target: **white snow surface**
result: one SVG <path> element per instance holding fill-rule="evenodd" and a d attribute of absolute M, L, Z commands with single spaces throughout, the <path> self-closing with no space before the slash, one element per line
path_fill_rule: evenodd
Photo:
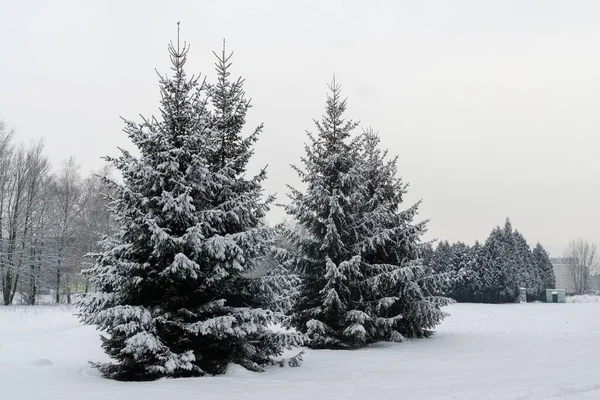
<path fill-rule="evenodd" d="M 566 298 L 566 302 L 569 303 L 600 303 L 600 295 L 596 295 L 586 294 L 584 295 L 577 295 L 569 296 Z"/>
<path fill-rule="evenodd" d="M 80 325 L 73 315 L 73 309 L 62 306 L 0 307 L 0 388 L 5 398 L 74 400 L 165 399 L 261 399 L 497 399 L 600 399 L 600 303 L 578 303 L 556 304 L 534 303 L 502 305 L 455 304 L 445 308 L 452 315 L 439 326 L 434 338 L 397 343 L 377 344 L 365 349 L 350 351 L 307 350 L 300 368 L 284 368 L 274 367 L 263 373 L 253 373 L 233 365 L 225 376 L 136 383 L 105 380 L 87 364 L 88 360 L 107 360 L 99 344 L 98 333 L 93 327 Z"/>

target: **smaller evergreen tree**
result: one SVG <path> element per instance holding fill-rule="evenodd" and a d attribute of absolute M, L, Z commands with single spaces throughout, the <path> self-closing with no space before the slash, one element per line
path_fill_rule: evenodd
<path fill-rule="evenodd" d="M 537 270 L 540 284 L 538 293 L 537 294 L 537 299 L 545 301 L 546 297 L 545 290 L 555 288 L 555 277 L 553 267 L 547 252 L 539 242 L 532 251 L 533 265 Z"/>
<path fill-rule="evenodd" d="M 356 203 L 359 208 L 358 225 L 356 229 L 362 239 L 356 244 L 362 261 L 365 280 L 361 290 L 368 306 L 365 312 L 374 316 L 372 337 L 376 340 L 400 341 L 407 337 L 428 337 L 433 333 L 432 329 L 447 315 L 441 311 L 441 307 L 450 303 L 450 299 L 433 295 L 447 284 L 447 274 L 432 273 L 422 262 L 422 257 L 428 246 L 420 240 L 426 229 L 426 221 L 413 224 L 420 202 L 402 210 L 403 197 L 407 187 L 397 175 L 397 157 L 387 159 L 387 151 L 380 150 L 380 137 L 370 129 L 362 133 L 359 168 L 362 169 L 364 200 Z"/>
<path fill-rule="evenodd" d="M 536 298 L 539 292 L 539 285 L 540 281 L 537 270 L 533 264 L 531 250 L 524 236 L 518 230 L 514 230 L 514 234 L 515 252 L 517 260 L 519 286 L 526 289 L 527 298 L 531 299 Z"/>
<path fill-rule="evenodd" d="M 474 291 L 473 289 L 477 284 L 476 280 L 475 265 L 477 261 L 474 257 L 473 249 L 461 242 L 457 242 L 451 246 L 452 262 L 453 273 L 454 275 L 453 284 L 449 296 L 459 302 L 469 302 L 474 300 Z"/>
<path fill-rule="evenodd" d="M 483 255 L 482 246 L 477 240 L 474 245 L 470 249 L 470 266 L 471 264 L 470 273 L 470 280 L 471 286 L 469 287 L 470 297 L 470 301 L 474 302 L 478 302 L 482 301 L 483 293 L 482 289 L 484 285 L 483 282 L 483 266 L 482 268 L 483 260 Z"/>
<path fill-rule="evenodd" d="M 477 289 L 479 284 L 478 279 L 478 266 L 477 252 L 471 247 L 461 242 L 458 242 L 451 245 L 446 241 L 441 241 L 429 258 L 427 265 L 438 274 L 446 276 L 445 283 L 438 292 L 459 302 L 470 302 L 475 301 Z"/>
<path fill-rule="evenodd" d="M 434 250 L 431 243 L 424 245 L 424 255 L 422 261 L 428 273 L 437 275 L 438 276 L 446 278 L 440 283 L 435 291 L 436 295 L 453 297 L 452 296 L 453 289 L 455 282 L 458 278 L 454 272 L 452 264 L 453 260 L 452 259 L 451 247 L 448 241 L 440 241 Z"/>
<path fill-rule="evenodd" d="M 480 298 L 482 302 L 496 303 L 513 302 L 518 295 L 519 291 L 514 244 L 512 236 L 512 228 L 508 219 L 504 228 L 496 227 L 490 234 L 481 250 L 481 266 L 480 275 L 482 286 L 480 290 L 481 294 Z"/>
<path fill-rule="evenodd" d="M 447 241 L 440 241 L 433 251 L 431 256 L 429 260 L 427 260 L 427 265 L 435 272 L 439 273 L 443 273 L 454 269 L 452 265 L 452 251 L 450 243 Z"/>
<path fill-rule="evenodd" d="M 300 227 L 297 231 L 287 230 L 286 235 L 295 247 L 293 266 L 301 273 L 303 284 L 289 320 L 290 324 L 310 337 L 309 347 L 343 349 L 356 348 L 378 340 L 400 341 L 407 337 L 427 337 L 446 314 L 439 308 L 448 303 L 448 299 L 432 296 L 433 289 L 439 282 L 439 277 L 430 274 L 420 261 L 425 249 L 419 239 L 425 231 L 425 222 L 413 225 L 412 221 L 417 212 L 418 204 L 403 210 L 399 208 L 407 186 L 396 175 L 396 159 L 386 160 L 387 152 L 379 150 L 379 138 L 370 130 L 352 139 L 351 132 L 357 125 L 343 118 L 347 102 L 341 98 L 339 85 L 333 81 L 322 121 L 316 122 L 318 136 L 309 135 L 309 140 L 303 160 L 304 169 L 295 168 L 307 189 L 303 192 L 291 188 L 290 203 L 285 209 Z"/>
<path fill-rule="evenodd" d="M 308 134 L 309 143 L 305 147 L 306 154 L 302 159 L 304 170 L 294 167 L 307 189 L 303 192 L 290 187 L 290 203 L 285 209 L 301 229 L 297 231 L 286 230 L 286 238 L 296 247 L 296 254 L 293 260 L 294 268 L 302 275 L 303 283 L 288 323 L 310 338 L 309 346 L 315 348 L 352 348 L 362 346 L 366 341 L 366 330 L 356 327 L 364 319 L 364 313 L 357 306 L 358 289 L 363 276 L 360 270 L 360 257 L 351 245 L 356 242 L 353 219 L 356 196 L 361 194 L 357 191 L 360 177 L 355 168 L 357 160 L 357 146 L 351 139 L 351 133 L 358 124 L 343 118 L 347 102 L 341 98 L 340 87 L 335 81 L 329 86 L 331 94 L 327 98 L 325 114 L 320 121 L 314 121 L 319 135 Z"/>

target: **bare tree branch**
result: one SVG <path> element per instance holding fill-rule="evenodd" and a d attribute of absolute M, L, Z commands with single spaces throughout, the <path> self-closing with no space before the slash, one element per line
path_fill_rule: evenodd
<path fill-rule="evenodd" d="M 595 275 L 599 273 L 600 259 L 598 254 L 596 245 L 582 238 L 571 241 L 564 253 L 564 257 L 567 265 L 567 273 L 575 294 L 582 294 L 587 293 L 590 289 L 591 275 Z"/>

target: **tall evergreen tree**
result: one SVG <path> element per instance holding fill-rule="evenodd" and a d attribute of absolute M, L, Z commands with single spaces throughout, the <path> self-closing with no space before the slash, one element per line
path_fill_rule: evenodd
<path fill-rule="evenodd" d="M 472 248 L 461 242 L 457 242 L 451 246 L 452 261 L 452 265 L 454 276 L 452 288 L 449 296 L 455 300 L 461 302 L 469 302 L 474 300 L 474 292 L 473 288 L 478 285 L 476 266 L 477 261 L 475 252 Z"/>
<path fill-rule="evenodd" d="M 482 301 L 483 297 L 484 290 L 483 269 L 483 263 L 484 257 L 483 246 L 477 240 L 470 250 L 471 258 L 471 266 L 472 264 L 471 273 L 472 278 L 471 282 L 472 284 L 470 288 L 471 296 L 470 301 L 474 302 L 478 302 Z"/>
<path fill-rule="evenodd" d="M 305 148 L 304 169 L 295 167 L 307 189 L 303 192 L 291 188 L 290 203 L 285 209 L 300 227 L 300 234 L 288 230 L 287 235 L 296 247 L 295 267 L 302 273 L 303 283 L 299 298 L 293 308 L 289 323 L 308 335 L 311 348 L 356 348 L 377 340 L 401 340 L 406 336 L 429 336 L 433 328 L 445 315 L 440 309 L 446 300 L 429 296 L 428 289 L 437 282 L 417 262 L 424 250 L 419 239 L 425 229 L 425 224 L 412 224 L 412 220 L 417 211 L 418 204 L 403 211 L 398 210 L 406 187 L 396 175 L 396 160 L 385 161 L 386 153 L 379 150 L 379 138 L 371 132 L 352 138 L 350 133 L 357 125 L 342 118 L 347 102 L 341 98 L 339 85 L 334 80 L 330 88 L 325 115 L 317 124 L 318 136 L 309 135 L 309 143 Z"/>
<path fill-rule="evenodd" d="M 519 268 L 519 260 L 517 254 L 517 248 L 511 223 L 508 218 L 503 228 L 497 227 L 491 232 L 481 250 L 480 265 L 480 278 L 482 285 L 480 290 L 481 294 L 480 298 L 482 302 L 498 303 L 513 302 L 518 298 L 520 283 L 522 279 L 522 274 Z"/>
<path fill-rule="evenodd" d="M 430 267 L 434 271 L 438 273 L 443 273 L 452 270 L 452 251 L 450 243 L 446 240 L 444 241 L 440 241 L 436 247 L 427 263 Z"/>
<path fill-rule="evenodd" d="M 173 77 L 160 76 L 161 118 L 144 119 L 140 124 L 127 120 L 125 131 L 141 153 L 139 159 L 124 150 L 119 158 L 108 158 L 123 175 L 123 184 L 114 183 L 116 194 L 110 205 L 120 229 L 115 237 L 103 239 L 104 251 L 95 255 L 96 264 L 83 273 L 100 290 L 81 301 L 81 318 L 85 323 L 94 324 L 109 336 L 102 336 L 103 348 L 117 363 L 95 364 L 106 377 L 127 380 L 149 380 L 164 377 L 194 376 L 223 373 L 230 362 L 258 372 L 285 348 L 298 343 L 298 334 L 272 332 L 267 326 L 276 321 L 276 313 L 256 307 L 258 302 L 249 289 L 253 278 L 251 273 L 273 233 L 260 224 L 269 204 L 261 201 L 260 181 L 264 176 L 249 180 L 242 175 L 252 150 L 239 136 L 244 118 L 229 118 L 233 113 L 208 110 L 207 86 L 196 77 L 187 78 L 184 70 L 189 46 L 180 46 L 178 37 L 176 45 L 169 45 Z M 217 94 L 210 89 L 211 99 L 227 111 L 237 96 L 217 98 Z"/>
<path fill-rule="evenodd" d="M 360 258 L 352 246 L 356 241 L 354 229 L 355 217 L 354 207 L 357 200 L 360 177 L 356 168 L 358 150 L 356 142 L 351 141 L 351 132 L 358 124 L 343 117 L 347 102 L 341 98 L 340 87 L 334 80 L 330 86 L 331 95 L 327 98 L 325 114 L 320 121 L 314 121 L 319 135 L 308 134 L 309 143 L 305 147 L 306 154 L 302 159 L 304 170 L 294 166 L 306 188 L 305 193 L 290 187 L 290 203 L 285 209 L 300 227 L 298 232 L 287 230 L 286 236 L 297 249 L 295 266 L 304 278 L 302 288 L 289 322 L 311 339 L 310 346 L 314 348 L 349 348 L 361 346 L 366 342 L 364 329 L 353 329 L 355 319 L 365 317 L 356 306 L 359 295 L 358 288 L 363 277 L 360 268 Z"/>
<path fill-rule="evenodd" d="M 501 278 L 500 295 L 501 301 L 506 302 L 515 301 L 519 295 L 519 290 L 522 285 L 523 275 L 519 262 L 519 250 L 512 225 L 508 217 L 502 232 L 502 243 L 501 256 L 497 261 L 501 271 Z"/>
<path fill-rule="evenodd" d="M 428 266 L 439 274 L 446 275 L 445 283 L 439 293 L 449 297 L 460 302 L 466 302 L 475 301 L 475 298 L 479 283 L 478 278 L 478 251 L 473 250 L 479 247 L 478 243 L 473 248 L 461 242 L 458 242 L 451 245 L 446 241 L 441 241 L 431 256 L 426 262 Z"/>
<path fill-rule="evenodd" d="M 540 243 L 537 243 L 532 252 L 532 261 L 534 266 L 538 272 L 538 278 L 540 283 L 537 298 L 540 300 L 546 300 L 546 295 L 545 290 L 555 288 L 555 277 L 553 267 L 547 252 Z"/>
<path fill-rule="evenodd" d="M 376 340 L 400 341 L 407 337 L 427 337 L 432 334 L 432 330 L 446 315 L 439 307 L 449 304 L 450 300 L 443 297 L 434 296 L 447 282 L 448 275 L 433 273 L 423 265 L 422 258 L 428 243 L 422 243 L 421 238 L 426 231 L 426 221 L 413 224 L 420 202 L 405 209 L 400 209 L 408 186 L 397 174 L 397 157 L 387 159 L 387 151 L 380 150 L 380 137 L 370 129 L 361 134 L 361 150 L 358 164 L 361 171 L 363 200 L 355 203 L 358 209 L 356 231 L 360 239 L 355 247 L 361 258 L 364 279 L 361 289 L 363 300 L 367 305 L 366 312 L 374 317 L 372 337 Z"/>
<path fill-rule="evenodd" d="M 530 298 L 535 298 L 539 290 L 539 281 L 538 272 L 532 262 L 532 257 L 531 250 L 524 236 L 517 230 L 515 230 L 513 236 L 515 247 L 515 253 L 517 260 L 519 286 L 526 289 L 527 297 Z"/>

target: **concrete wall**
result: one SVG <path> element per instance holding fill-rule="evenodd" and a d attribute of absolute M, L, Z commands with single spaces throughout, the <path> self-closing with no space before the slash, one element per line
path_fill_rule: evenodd
<path fill-rule="evenodd" d="M 574 292 L 574 287 L 572 281 L 568 274 L 569 265 L 566 259 L 560 258 L 551 258 L 550 260 L 553 266 L 556 282 L 556 289 L 564 289 L 568 292 Z"/>
<path fill-rule="evenodd" d="M 555 275 L 557 289 L 565 289 L 568 294 L 574 292 L 574 286 L 572 282 L 572 279 L 569 275 L 569 264 L 567 259 L 561 258 L 551 258 L 550 260 L 553 266 L 553 270 Z M 600 291 L 600 275 L 590 275 L 589 288 L 591 292 L 596 292 Z"/>
<path fill-rule="evenodd" d="M 590 276 L 590 290 L 593 292 L 600 292 L 600 275 L 594 275 Z"/>

